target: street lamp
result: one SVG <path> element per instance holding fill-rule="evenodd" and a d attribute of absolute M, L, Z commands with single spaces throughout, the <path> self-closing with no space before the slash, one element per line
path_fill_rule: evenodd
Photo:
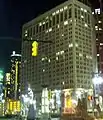
<path fill-rule="evenodd" d="M 103 80 L 101 76 L 98 75 L 93 78 L 93 83 L 94 85 L 98 85 L 102 83 L 103 83 Z"/>
<path fill-rule="evenodd" d="M 94 93 L 94 97 L 98 94 L 100 93 L 100 86 L 103 82 L 103 78 L 98 74 L 96 74 L 93 79 L 93 87 Z"/>

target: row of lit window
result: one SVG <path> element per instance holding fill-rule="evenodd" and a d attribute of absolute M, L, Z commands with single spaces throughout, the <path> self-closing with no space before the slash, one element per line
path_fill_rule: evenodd
<path fill-rule="evenodd" d="M 75 8 L 77 8 L 86 13 L 88 13 L 86 12 L 91 13 L 88 11 L 84 8 L 83 8 L 80 6 L 76 4 L 74 4 Z"/>
<path fill-rule="evenodd" d="M 32 31 L 32 28 L 28 29 L 28 31 L 26 30 L 24 34 L 25 37 L 28 37 L 26 36 L 30 37 L 31 37 L 31 36 L 44 31 L 45 29 L 45 33 L 49 33 L 49 32 L 53 31 L 53 30 L 52 26 L 49 26 L 49 23 L 47 27 L 45 27 L 45 26 L 40 28 L 38 25 L 35 29 L 35 26 Z M 64 21 L 64 26 L 65 26 L 69 24 L 69 22 L 73 22 L 71 21 L 73 20 L 67 21 L 68 20 Z M 57 23 L 56 23 L 53 25 L 58 24 L 58 28 L 60 28 L 60 25 Z M 36 29 L 37 29 L 37 30 L 36 31 Z M 35 31 L 34 32 L 34 30 L 35 30 Z"/>
<path fill-rule="evenodd" d="M 57 36 L 62 33 L 62 32 L 66 34 L 68 33 L 68 30 L 69 30 L 69 32 L 73 29 L 70 26 L 69 29 L 68 28 L 64 28 L 64 30 L 60 30 L 60 31 L 59 30 L 55 30 L 53 31 L 53 29 L 52 28 L 50 28 L 49 29 L 45 31 L 45 33 L 44 32 L 42 34 L 39 34 L 38 39 L 41 39 L 42 38 L 42 39 L 45 38 L 45 39 L 48 38 L 50 36 L 53 37 L 53 35 L 55 34 L 55 36 Z M 50 33 L 51 32 L 51 34 L 45 34 L 45 33 Z M 52 32 L 51 31 L 52 31 Z M 32 38 L 31 38 L 32 39 Z M 36 38 L 35 38 L 36 39 Z M 49 38 L 50 39 L 50 38 Z"/>
<path fill-rule="evenodd" d="M 84 12 L 79 9 L 75 8 L 75 18 L 79 18 L 77 19 L 87 22 L 89 25 L 90 23 L 91 19 L 90 21 L 90 15 L 86 12 Z"/>
<path fill-rule="evenodd" d="M 47 33 L 48 33 L 52 31 L 52 28 L 49 28 L 49 29 L 44 32 Z M 67 25 L 68 23 L 68 21 L 66 21 L 65 20 L 64 25 Z M 31 34 L 29 35 L 28 36 L 26 32 L 26 36 L 30 37 L 31 36 L 33 35 Z M 84 27 L 88 27 L 88 26 L 85 22 Z M 32 31 L 30 32 L 32 33 Z M 54 33 L 55 33 L 55 32 L 54 31 Z M 59 35 L 59 32 L 58 33 Z M 52 32 L 52 34 L 53 34 L 53 33 Z M 43 36 L 42 35 L 42 37 L 43 37 Z M 47 35 L 47 37 L 48 37 L 48 36 Z"/>
<path fill-rule="evenodd" d="M 65 59 L 66 58 L 66 54 L 65 57 L 64 55 L 64 51 L 59 51 L 61 52 L 57 52 L 56 55 L 56 60 L 59 60 L 59 57 L 57 56 L 62 56 L 60 55 L 64 56 L 63 58 Z M 83 57 L 88 59 L 92 59 L 92 56 L 84 55 L 81 53 L 77 52 L 76 55 L 80 56 L 78 57 Z M 44 61 L 47 60 L 45 61 L 51 62 L 51 59 L 46 57 L 44 57 L 40 60 Z M 71 47 L 71 46 L 70 45 L 70 47 Z M 72 53 L 71 52 L 71 54 L 72 54 Z"/>
<path fill-rule="evenodd" d="M 37 77 L 40 73 L 45 72 L 45 75 L 46 75 L 46 73 L 47 73 L 51 75 L 51 72 L 52 72 L 52 75 L 53 73 L 56 74 L 56 76 L 61 75 L 65 73 L 65 74 L 68 74 L 68 73 L 73 73 L 73 68 L 70 67 L 66 67 L 65 69 L 64 68 L 65 66 L 64 65 L 60 68 L 60 67 L 56 66 L 53 67 L 53 69 L 50 70 L 50 69 L 42 69 L 40 68 L 38 70 L 36 74 L 37 74 Z M 77 69 L 78 74 L 80 73 L 81 74 L 81 69 L 84 74 L 88 74 L 88 71 L 91 71 L 92 70 L 92 65 L 90 67 L 87 67 L 84 65 L 84 67 L 80 65 L 77 65 L 76 69 Z M 34 72 L 35 73 L 35 71 L 32 71 L 31 75 L 33 74 L 35 76 Z M 40 75 L 44 75 L 44 73 Z M 55 75 L 53 75 L 54 77 Z M 88 65 L 88 64 L 87 64 Z M 37 73 L 38 73 L 38 74 Z"/>
<path fill-rule="evenodd" d="M 78 32 L 82 32 L 81 33 L 83 32 L 87 34 L 90 34 L 91 30 L 91 28 L 90 27 L 86 27 L 86 28 L 81 26 L 79 23 L 78 25 L 77 25 L 75 30 Z"/>
<path fill-rule="evenodd" d="M 61 21 L 62 22 L 62 21 L 65 21 L 68 17 L 71 18 L 71 15 L 72 15 L 72 11 L 71 11 L 73 9 L 69 8 L 69 15 L 68 13 L 67 10 L 64 11 L 64 13 L 62 12 L 62 13 L 60 13 L 60 16 L 59 16 L 59 14 L 57 14 L 56 19 L 55 16 L 56 15 L 55 12 L 53 14 L 54 16 L 51 18 L 49 19 L 49 21 L 46 21 L 47 22 L 39 23 L 39 25 L 37 24 L 36 27 L 33 28 L 33 32 L 35 34 L 35 33 L 38 33 L 38 31 L 40 32 L 46 29 L 49 27 L 49 28 L 52 27 L 52 25 L 58 24 Z M 29 36 L 30 35 L 31 36 L 32 33 L 32 28 L 29 29 L 28 32 L 27 31 L 25 31 L 25 36 Z M 64 22 L 64 25 L 66 25 L 68 24 L 67 21 L 66 22 Z M 81 8 L 82 13 L 83 12 L 83 8 Z M 87 10 L 84 10 L 85 13 L 87 12 Z M 88 21 L 90 21 L 88 16 Z M 60 21 L 59 21 L 59 17 L 60 17 Z M 58 13 L 59 13 L 59 10 L 58 10 Z M 64 20 L 63 19 L 64 18 Z M 52 22 L 54 22 L 52 23 Z M 41 26 L 43 26 L 41 27 Z M 56 12 L 57 13 L 57 12 Z M 38 30 L 39 29 L 39 30 Z M 50 30 L 51 31 L 51 30 Z M 30 32 L 30 33 L 29 33 Z M 28 35 L 27 35 L 28 34 Z"/>
<path fill-rule="evenodd" d="M 72 64 L 72 61 L 70 61 L 74 58 L 70 57 L 68 58 L 63 56 L 63 58 L 57 56 L 55 60 L 54 61 L 57 61 L 58 64 L 61 64 L 63 62 L 64 62 L 65 59 L 65 62 L 69 60 L 69 63 L 70 64 Z M 84 66 L 86 62 L 86 66 L 87 65 L 91 63 L 91 61 L 86 61 L 86 60 L 83 56 L 82 58 L 82 54 L 80 54 L 80 57 L 76 57 L 76 61 L 78 64 L 84 64 Z M 43 65 L 47 65 L 45 66 L 50 65 L 48 67 L 51 65 L 46 63 L 50 63 L 52 61 L 53 62 L 53 59 L 49 59 L 47 60 L 41 64 Z M 87 60 L 92 60 L 92 57 L 86 56 Z M 32 62 L 31 66 L 32 68 L 34 64 L 32 60 L 31 64 Z M 63 66 L 64 64 L 67 65 L 68 63 L 64 63 Z M 43 61 L 45 60 L 43 59 L 42 59 Z M 40 68 L 43 66 L 39 65 L 40 66 L 42 66 Z M 79 63 L 78 61 L 79 59 Z M 85 59 L 85 63 L 84 61 Z M 82 62 L 83 62 L 84 63 L 82 63 Z"/>

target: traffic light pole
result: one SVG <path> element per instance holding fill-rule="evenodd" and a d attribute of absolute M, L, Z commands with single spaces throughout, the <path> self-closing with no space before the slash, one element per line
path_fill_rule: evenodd
<path fill-rule="evenodd" d="M 38 44 L 39 42 L 46 43 L 52 43 L 52 41 L 45 41 L 31 38 L 31 39 L 24 38 L 23 40 L 25 41 L 32 42 L 32 56 L 35 57 L 38 55 Z"/>
<path fill-rule="evenodd" d="M 34 39 L 23 38 L 24 41 L 33 42 L 35 41 L 39 43 L 39 42 L 46 43 L 54 43 L 51 41 L 46 41 L 42 40 Z"/>

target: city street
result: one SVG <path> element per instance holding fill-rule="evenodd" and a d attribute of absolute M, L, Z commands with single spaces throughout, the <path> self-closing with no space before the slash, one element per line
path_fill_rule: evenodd
<path fill-rule="evenodd" d="M 0 118 L 0 120 L 17 120 L 14 118 Z"/>
<path fill-rule="evenodd" d="M 2 118 L 1 116 L 0 120 L 18 120 L 18 119 L 14 117 L 10 118 Z M 20 119 L 19 118 L 19 120 L 20 120 Z"/>

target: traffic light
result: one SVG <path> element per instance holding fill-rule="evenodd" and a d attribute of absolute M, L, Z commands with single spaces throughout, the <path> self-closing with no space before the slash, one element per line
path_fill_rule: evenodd
<path fill-rule="evenodd" d="M 37 56 L 38 54 L 38 42 L 36 41 L 35 40 L 32 44 L 32 56 Z"/>

